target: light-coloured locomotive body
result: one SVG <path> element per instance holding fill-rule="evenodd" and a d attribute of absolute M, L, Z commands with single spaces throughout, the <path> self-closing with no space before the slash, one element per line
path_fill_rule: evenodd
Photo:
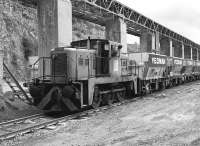
<path fill-rule="evenodd" d="M 127 55 L 122 55 L 120 51 L 122 47 L 121 44 L 114 42 L 106 40 L 95 39 L 91 40 L 88 40 L 84 40 L 73 42 L 71 47 L 67 47 L 59 48 L 52 49 L 50 60 L 50 75 L 42 75 L 42 78 L 40 77 L 35 78 L 31 84 L 30 88 L 30 92 L 34 99 L 35 103 L 39 108 L 49 110 L 66 111 L 73 112 L 89 106 L 97 107 L 103 104 L 111 104 L 114 102 L 123 100 L 127 94 L 137 94 L 137 76 L 129 71 L 129 61 Z M 45 67 L 41 67 L 43 73 L 47 71 L 44 71 Z M 40 62 L 45 62 L 42 58 Z"/>
<path fill-rule="evenodd" d="M 121 53 L 122 45 L 119 43 L 101 39 L 86 39 L 88 40 L 83 40 L 72 42 L 70 47 L 64 47 L 52 49 L 50 57 L 44 57 L 39 59 L 38 63 L 40 76 L 34 78 L 29 84 L 29 88 L 35 105 L 40 108 L 49 111 L 57 111 L 72 112 L 79 111 L 85 108 L 91 107 L 96 108 L 102 105 L 109 105 L 127 98 L 132 98 L 136 95 L 143 95 L 156 90 L 160 90 L 180 84 L 186 81 L 190 81 L 195 79 L 199 79 L 200 73 L 200 63 L 196 60 L 184 59 L 176 57 L 171 57 L 154 53 L 144 52 L 126 53 Z"/>

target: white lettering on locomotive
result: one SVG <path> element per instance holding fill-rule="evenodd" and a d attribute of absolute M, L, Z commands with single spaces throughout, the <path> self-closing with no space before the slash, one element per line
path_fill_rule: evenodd
<path fill-rule="evenodd" d="M 182 61 L 180 60 L 174 60 L 174 64 L 177 65 L 182 65 Z"/>
<path fill-rule="evenodd" d="M 159 58 L 153 57 L 152 60 L 152 64 L 165 64 L 166 63 L 165 59 L 161 58 Z"/>

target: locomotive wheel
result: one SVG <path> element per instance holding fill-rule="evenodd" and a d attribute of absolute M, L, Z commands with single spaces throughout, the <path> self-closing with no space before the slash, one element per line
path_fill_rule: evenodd
<path fill-rule="evenodd" d="M 92 107 L 95 109 L 96 109 L 101 105 L 102 99 L 101 95 L 99 93 L 99 89 L 97 88 L 94 89 L 94 94 L 92 103 Z"/>
<path fill-rule="evenodd" d="M 125 91 L 121 91 L 121 92 L 116 93 L 117 99 L 120 103 L 121 102 L 125 100 Z"/>
<path fill-rule="evenodd" d="M 110 94 L 108 94 L 106 100 L 106 104 L 108 105 L 112 105 L 114 101 L 113 96 Z"/>
<path fill-rule="evenodd" d="M 151 91 L 151 87 L 150 83 L 147 83 L 145 86 L 145 94 L 150 94 L 152 90 Z"/>

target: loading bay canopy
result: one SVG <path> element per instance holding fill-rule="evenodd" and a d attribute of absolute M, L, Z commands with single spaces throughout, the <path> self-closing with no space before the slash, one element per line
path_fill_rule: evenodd
<path fill-rule="evenodd" d="M 175 32 L 145 16 L 130 8 L 119 2 L 115 0 L 71 0 L 73 13 L 74 16 L 96 23 L 96 24 L 105 25 L 107 19 L 111 17 L 117 16 L 122 18 L 126 21 L 127 25 L 127 32 L 130 34 L 138 36 L 144 31 L 157 32 L 162 36 L 173 39 L 173 40 L 194 48 L 200 49 L 200 45 L 181 35 Z M 37 0 L 21 0 L 21 1 L 24 5 L 28 4 L 28 5 L 32 4 L 34 6 L 38 5 L 37 4 Z"/>

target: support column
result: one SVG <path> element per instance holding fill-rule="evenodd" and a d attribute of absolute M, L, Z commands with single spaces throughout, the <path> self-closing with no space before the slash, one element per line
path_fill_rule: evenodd
<path fill-rule="evenodd" d="M 72 8 L 71 1 L 69 0 L 38 0 L 38 15 L 39 35 L 39 47 L 38 56 L 41 57 L 49 57 L 50 55 L 51 49 L 58 47 L 62 47 L 69 46 L 72 41 Z M 44 62 L 40 62 L 39 67 L 40 76 L 46 75 L 50 75 L 51 71 L 50 70 L 50 61 L 46 61 Z"/>
<path fill-rule="evenodd" d="M 193 57 L 193 51 L 192 47 L 190 47 L 191 51 L 191 58 L 190 58 L 192 61 Z"/>
<path fill-rule="evenodd" d="M 39 57 L 48 57 L 52 48 L 60 47 L 69 46 L 72 40 L 72 10 L 71 1 L 69 0 L 38 0 L 38 14 L 39 34 Z"/>
<path fill-rule="evenodd" d="M 153 49 L 153 45 L 152 42 L 153 38 L 151 33 L 149 32 L 143 32 L 140 37 L 140 44 L 141 52 L 147 52 L 151 53 Z"/>
<path fill-rule="evenodd" d="M 3 95 L 3 91 L 4 93 L 3 89 L 5 81 L 3 79 L 3 71 L 4 73 L 3 68 L 3 60 L 4 56 L 3 45 L 1 45 L 0 48 L 0 96 Z"/>
<path fill-rule="evenodd" d="M 174 41 L 170 40 L 170 57 L 174 57 L 174 51 L 173 42 Z"/>
<path fill-rule="evenodd" d="M 2 11 L 4 10 L 0 10 L 0 34 L 1 32 L 0 39 L 0 89 L 1 87 L 3 76 L 3 65 L 4 51 L 4 47 L 6 46 L 2 45 L 5 43 L 5 36 L 1 34 L 6 34 L 7 33 L 6 30 L 6 24 L 3 23 L 5 23 L 3 19 L 4 17 L 3 16 L 3 12 Z M 0 90 L 1 92 L 1 88 Z"/>
<path fill-rule="evenodd" d="M 0 47 L 0 81 L 3 79 L 3 62 L 4 54 L 3 47 L 4 46 Z M 0 83 L 0 84 L 1 84 L 2 83 Z"/>
<path fill-rule="evenodd" d="M 160 45 L 159 32 L 156 32 L 154 33 L 155 37 L 155 42 L 151 42 L 155 44 L 155 50 L 160 53 Z"/>
<path fill-rule="evenodd" d="M 160 46 L 159 37 L 159 33 L 157 32 L 154 33 L 150 32 L 143 32 L 140 37 L 140 42 L 141 52 L 150 52 L 148 53 L 155 52 L 160 52 Z"/>
<path fill-rule="evenodd" d="M 185 59 L 185 55 L 184 48 L 184 44 L 182 42 L 182 59 Z"/>
<path fill-rule="evenodd" d="M 199 53 L 198 48 L 196 48 L 197 52 L 197 61 L 199 61 Z"/>
<path fill-rule="evenodd" d="M 106 39 L 110 40 L 111 41 L 117 42 L 122 44 L 123 47 L 122 48 L 121 53 L 127 53 L 127 25 L 122 18 L 117 17 L 113 17 L 113 18 L 108 19 L 108 21 L 106 21 Z"/>
<path fill-rule="evenodd" d="M 152 40 L 151 38 L 152 44 L 151 42 L 152 46 L 151 44 L 151 50 L 155 52 L 156 52 L 156 36 L 153 32 L 152 34 Z"/>

